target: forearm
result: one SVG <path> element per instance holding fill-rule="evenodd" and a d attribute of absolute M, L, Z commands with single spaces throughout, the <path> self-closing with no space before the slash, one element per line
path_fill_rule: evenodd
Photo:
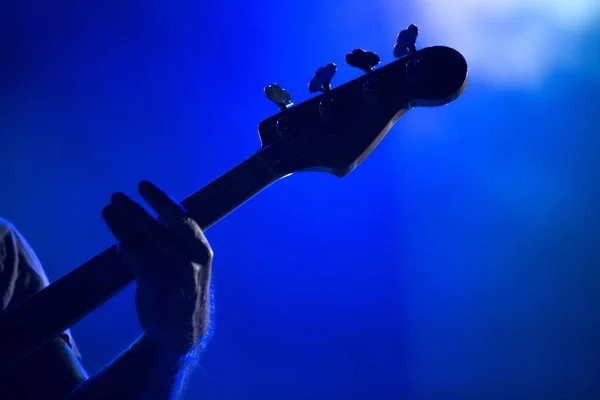
<path fill-rule="evenodd" d="M 133 400 L 141 399 L 148 400 L 166 400 L 178 399 L 183 387 L 185 378 L 195 364 L 195 357 L 182 358 L 166 354 L 162 351 L 146 336 L 142 336 L 128 349 L 115 360 L 96 375 L 86 381 L 75 390 L 68 400 L 112 399 Z"/>

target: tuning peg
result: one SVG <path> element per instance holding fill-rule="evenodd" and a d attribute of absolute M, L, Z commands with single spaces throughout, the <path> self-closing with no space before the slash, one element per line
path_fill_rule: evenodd
<path fill-rule="evenodd" d="M 394 47 L 394 58 L 400 58 L 413 53 L 416 52 L 416 41 L 418 34 L 418 26 L 412 24 L 405 29 L 401 31 L 398 35 L 396 44 Z"/>
<path fill-rule="evenodd" d="M 291 95 L 285 89 L 281 88 L 278 84 L 274 83 L 264 88 L 264 92 L 268 99 L 277 104 L 280 110 L 284 111 L 293 104 Z"/>
<path fill-rule="evenodd" d="M 334 63 L 330 63 L 323 67 L 320 67 L 316 72 L 313 78 L 308 85 L 308 89 L 311 94 L 318 92 L 328 92 L 331 88 L 331 81 L 336 72 L 337 68 Z"/>
<path fill-rule="evenodd" d="M 380 63 L 380 59 L 378 55 L 372 52 L 368 52 L 364 50 L 360 49 L 355 49 L 350 53 L 346 55 L 346 62 L 351 66 L 359 68 L 367 73 L 373 71 L 374 67 Z"/>

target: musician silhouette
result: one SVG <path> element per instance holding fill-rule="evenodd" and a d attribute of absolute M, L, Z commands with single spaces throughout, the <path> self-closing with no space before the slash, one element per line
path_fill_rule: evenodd
<path fill-rule="evenodd" d="M 30 355 L 11 366 L 8 372 L 0 376 L 0 400 L 50 399 L 55 400 L 106 399 L 130 400 L 144 398 L 172 400 L 180 397 L 183 381 L 196 362 L 209 331 L 211 250 L 197 223 L 189 217 L 181 207 L 151 183 L 144 181 L 138 187 L 141 195 L 157 213 L 159 218 L 155 219 L 141 206 L 122 193 L 114 194 L 102 214 L 107 225 L 119 243 L 119 251 L 126 267 L 130 268 L 137 280 L 136 306 L 139 322 L 145 332 L 130 348 L 95 376 L 89 378 L 80 361 L 79 353 L 69 331 L 47 341 Z M 26 240 L 10 222 L 0 219 L 0 316 L 13 310 L 19 313 L 18 304 L 48 286 L 48 280 L 40 262 Z"/>

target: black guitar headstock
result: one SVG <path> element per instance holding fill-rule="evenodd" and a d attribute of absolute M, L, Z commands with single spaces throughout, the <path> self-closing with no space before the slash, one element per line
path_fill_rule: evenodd
<path fill-rule="evenodd" d="M 364 71 L 364 75 L 332 90 L 330 83 L 336 71 L 335 63 L 319 69 L 308 87 L 311 93 L 322 92 L 315 97 L 291 108 L 291 95 L 276 84 L 268 86 L 265 90 L 267 97 L 277 103 L 281 112 L 261 122 L 258 129 L 262 144 L 261 152 L 275 173 L 282 175 L 309 170 L 326 171 L 341 177 L 350 172 L 368 155 L 403 114 L 413 107 L 432 107 L 444 105 L 456 99 L 466 87 L 468 75 L 467 63 L 462 55 L 454 49 L 441 46 L 428 47 L 417 51 L 415 44 L 418 31 L 414 24 L 399 34 L 394 51 L 397 61 L 376 69 L 381 59 L 376 54 L 358 49 L 347 55 L 347 63 Z"/>

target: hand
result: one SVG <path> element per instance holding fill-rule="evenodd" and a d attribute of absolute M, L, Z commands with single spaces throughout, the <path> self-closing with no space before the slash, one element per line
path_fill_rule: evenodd
<path fill-rule="evenodd" d="M 137 281 L 136 304 L 139 321 L 147 336 L 164 350 L 178 357 L 183 356 L 197 349 L 209 329 L 210 305 L 210 284 L 212 251 L 198 224 L 176 203 L 150 182 L 142 181 L 137 188 L 147 203 L 157 212 L 159 220 L 152 217 L 138 204 L 122 193 L 113 194 L 110 204 L 104 208 L 102 215 L 118 242 L 118 249 L 126 264 L 134 273 Z"/>

